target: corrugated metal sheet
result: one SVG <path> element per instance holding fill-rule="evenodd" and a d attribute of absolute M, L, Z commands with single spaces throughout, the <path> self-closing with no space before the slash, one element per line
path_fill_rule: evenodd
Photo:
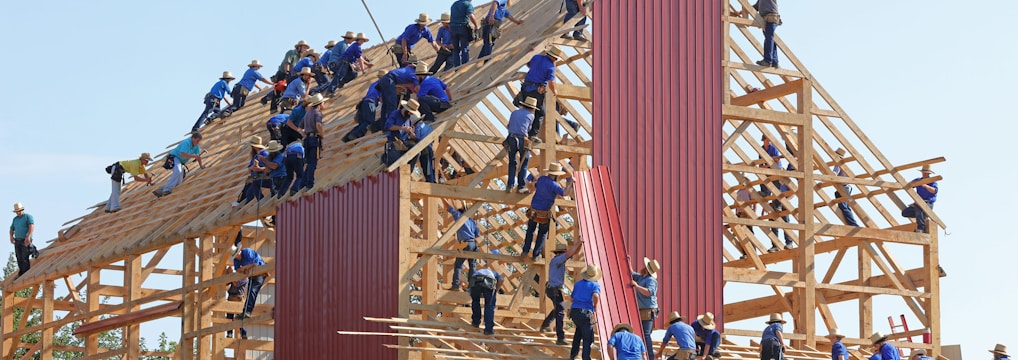
<path fill-rule="evenodd" d="M 602 288 L 599 305 L 597 309 L 598 333 L 602 342 L 606 341 L 614 325 L 620 323 L 628 323 L 640 330 L 639 315 L 634 291 L 626 286 L 631 280 L 626 263 L 626 241 L 622 230 L 608 168 L 604 166 L 598 166 L 588 171 L 574 172 L 575 190 L 578 220 L 584 245 L 584 255 L 588 264 L 596 264 L 602 269 L 604 276 L 599 282 Z M 601 359 L 608 359 L 607 353 L 603 353 Z M 602 350 L 607 347 L 602 343 Z"/>
<path fill-rule="evenodd" d="M 277 264 L 275 354 L 278 359 L 320 359 L 329 358 L 368 359 L 395 359 L 396 351 L 384 348 L 382 344 L 396 342 L 391 338 L 376 336 L 340 336 L 336 330 L 389 332 L 385 324 L 365 322 L 363 316 L 398 317 L 399 292 L 397 288 L 399 276 L 398 252 L 399 194 L 399 174 L 384 173 L 280 205 L 277 210 Z"/>
<path fill-rule="evenodd" d="M 718 0 L 619 0 L 594 2 L 593 125 L 597 130 L 594 136 L 593 164 L 610 166 L 625 236 L 634 258 L 647 255 L 662 262 L 659 302 L 663 312 L 677 310 L 684 314 L 694 315 L 707 311 L 722 314 L 721 183 L 721 117 L 722 73 L 721 64 L 723 47 L 721 18 L 722 2 Z M 664 321 L 660 317 L 656 327 L 663 327 Z"/>

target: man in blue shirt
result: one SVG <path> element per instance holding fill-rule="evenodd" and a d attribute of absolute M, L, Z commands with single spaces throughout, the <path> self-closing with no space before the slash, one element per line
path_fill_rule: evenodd
<path fill-rule="evenodd" d="M 192 128 L 192 131 L 197 131 L 202 125 L 207 123 L 206 118 L 210 121 L 216 117 L 220 111 L 220 101 L 226 100 L 228 106 L 231 105 L 229 101 L 224 99 L 225 95 L 230 93 L 229 82 L 235 79 L 228 71 L 224 71 L 222 77 L 216 82 L 205 96 L 203 100 L 205 107 Z"/>
<path fill-rule="evenodd" d="M 220 117 L 229 117 L 232 113 L 241 108 L 246 104 L 246 98 L 250 92 L 255 88 L 261 91 L 261 87 L 256 84 L 260 81 L 268 85 L 272 85 L 272 83 L 257 71 L 263 67 L 258 60 L 252 60 L 241 79 L 233 88 L 231 95 L 233 99 L 233 104 L 223 111 Z"/>
<path fill-rule="evenodd" d="M 716 329 L 716 325 L 714 322 L 714 316 L 711 312 L 707 312 L 699 316 L 691 326 L 694 330 L 697 350 L 697 356 L 702 356 L 702 360 L 707 360 L 711 358 L 717 359 L 720 358 L 720 353 L 718 348 L 720 344 L 720 334 Z"/>
<path fill-rule="evenodd" d="M 291 110 L 297 105 L 300 99 L 302 99 L 308 95 L 307 83 L 308 85 L 313 75 L 310 68 L 304 68 L 298 75 L 300 77 L 290 81 L 282 95 L 281 108 L 281 113 Z"/>
<path fill-rule="evenodd" d="M 248 278 L 242 278 L 228 284 L 227 293 L 227 301 L 234 302 L 242 302 L 247 292 Z M 240 334 L 242 339 L 247 339 L 247 333 L 245 327 L 240 327 Z M 225 318 L 232 320 L 235 318 L 236 314 L 228 313 Z M 233 330 L 228 330 L 226 334 L 227 338 L 233 338 Z M 226 274 L 231 274 L 235 272 L 232 267 L 227 267 L 227 271 Z"/>
<path fill-rule="evenodd" d="M 183 179 L 183 165 L 193 159 L 197 160 L 200 168 L 204 168 L 201 158 L 202 149 L 198 146 L 203 136 L 196 131 L 191 133 L 190 138 L 181 141 L 175 149 L 171 151 L 168 156 L 172 157 L 172 165 L 171 167 L 172 173 L 163 187 L 152 192 L 155 196 L 160 197 L 171 194 L 173 188 L 181 183 Z"/>
<path fill-rule="evenodd" d="M 937 198 L 939 188 L 936 181 L 929 181 L 930 175 L 934 173 L 928 164 L 921 167 L 921 177 L 912 180 L 911 183 L 915 184 L 915 190 L 928 207 L 932 209 Z M 902 216 L 910 218 L 915 218 L 917 226 L 915 232 L 924 233 L 928 233 L 927 214 L 914 203 L 902 210 Z"/>
<path fill-rule="evenodd" d="M 694 330 L 691 326 L 684 323 L 685 317 L 681 315 L 678 312 L 674 311 L 669 314 L 669 326 L 666 331 L 664 337 L 658 350 L 658 353 L 664 353 L 668 343 L 674 336 L 679 350 L 668 358 L 670 360 L 692 360 L 695 356 L 695 335 Z"/>
<path fill-rule="evenodd" d="M 608 346 L 607 351 L 611 360 L 644 360 L 649 358 L 645 357 L 647 350 L 644 344 L 639 337 L 633 333 L 633 329 L 631 325 L 625 323 L 621 323 L 616 325 L 612 331 L 612 335 L 607 342 Z M 651 357 L 648 359 L 655 359 Z"/>
<path fill-rule="evenodd" d="M 927 356 L 927 353 L 925 349 L 914 349 L 910 354 L 910 360 L 933 360 L 933 358 L 929 356 Z M 846 358 L 847 360 L 847 355 Z"/>
<path fill-rule="evenodd" d="M 292 197 L 300 188 L 302 179 L 304 175 L 304 155 L 305 151 L 302 142 L 296 140 L 286 145 L 284 152 L 284 157 L 283 161 L 286 171 L 286 176 L 281 187 L 282 191 L 277 192 L 278 197 L 282 197 L 288 188 L 290 189 L 289 193 Z"/>
<path fill-rule="evenodd" d="M 398 61 L 399 66 L 402 67 L 408 63 L 409 56 L 413 53 L 413 48 L 420 40 L 424 39 L 428 41 L 436 52 L 440 49 L 434 40 L 433 34 L 427 26 L 432 20 L 426 13 L 421 13 L 414 23 L 406 27 L 403 33 L 396 38 L 395 43 L 397 45 L 393 49 Z"/>
<path fill-rule="evenodd" d="M 411 92 L 416 93 L 419 84 L 416 74 L 416 64 L 412 63 L 406 67 L 401 67 L 390 71 L 380 78 L 376 87 L 380 94 L 382 101 L 382 105 L 381 109 L 383 116 L 389 116 L 396 108 L 400 104 L 396 86 L 400 86 L 407 89 Z"/>
<path fill-rule="evenodd" d="M 763 32 L 764 36 L 763 49 L 764 58 L 756 63 L 759 66 L 778 68 L 778 53 L 774 37 L 777 26 L 782 24 L 778 11 L 777 0 L 760 0 L 752 6 L 758 11 L 758 15 L 763 21 Z"/>
<path fill-rule="evenodd" d="M 275 166 L 270 168 L 270 170 L 268 174 L 271 180 L 271 187 L 270 192 L 273 196 L 285 194 L 287 189 L 282 187 L 287 175 L 287 170 L 284 163 L 285 156 L 283 152 L 284 146 L 276 140 L 273 140 L 268 143 L 265 150 L 270 154 L 266 157 L 265 164 L 275 164 Z"/>
<path fill-rule="evenodd" d="M 500 27 L 505 19 L 507 19 L 518 25 L 522 25 L 523 21 L 519 20 L 512 16 L 505 3 L 506 2 L 492 1 L 484 21 L 482 21 L 482 29 L 483 45 L 477 58 L 479 59 L 490 55 L 493 50 L 493 43 L 501 35 Z"/>
<path fill-rule="evenodd" d="M 266 123 L 266 128 L 270 135 L 270 140 L 282 141 L 282 128 L 289 119 L 291 115 L 289 114 L 278 114 L 271 117 Z"/>
<path fill-rule="evenodd" d="M 295 79 L 300 76 L 304 69 L 306 68 L 314 75 L 313 69 L 318 60 L 319 56 L 314 50 L 309 50 L 302 55 L 302 57 L 292 68 L 287 81 L 291 82 Z M 310 82 L 307 82 L 308 85 Z"/>
<path fill-rule="evenodd" d="M 562 169 L 561 163 L 551 163 L 548 169 L 544 170 L 544 175 L 537 179 L 535 186 L 535 191 L 528 214 L 528 221 L 524 245 L 520 256 L 525 258 L 529 253 L 534 236 L 536 230 L 537 238 L 532 257 L 535 261 L 541 255 L 553 216 L 552 211 L 556 196 L 565 196 L 571 193 L 573 185 L 571 179 L 567 179 L 568 185 L 563 189 L 557 182 L 558 177 L 566 174 Z"/>
<path fill-rule="evenodd" d="M 336 42 L 335 40 L 329 40 L 327 44 L 323 47 L 327 50 L 319 56 L 321 57 L 318 59 L 313 67 L 314 77 L 318 86 L 330 82 L 327 72 L 328 70 L 328 62 L 331 57 L 332 50 L 335 48 Z"/>
<path fill-rule="evenodd" d="M 353 31 L 347 31 L 345 35 L 342 36 L 343 41 L 338 43 L 331 51 L 328 57 L 323 56 L 323 58 L 326 62 L 328 68 L 334 74 L 338 72 L 338 68 L 337 67 L 341 58 L 345 53 L 349 46 L 355 42 L 357 38 Z"/>
<path fill-rule="evenodd" d="M 388 117 L 383 128 L 388 131 L 385 155 L 385 161 L 387 165 L 391 165 L 407 151 L 412 144 L 408 144 L 411 136 L 414 133 L 413 122 L 420 118 L 420 114 L 418 110 L 419 104 L 416 100 L 412 100 L 401 102 L 400 108 L 391 112 Z"/>
<path fill-rule="evenodd" d="M 331 96 L 338 90 L 357 77 L 357 72 L 362 72 L 375 65 L 364 57 L 362 47 L 369 39 L 362 33 L 357 33 L 355 42 L 350 44 L 340 57 L 334 71 L 333 78 L 325 91 L 327 96 Z"/>
<path fill-rule="evenodd" d="M 356 114 L 357 126 L 342 137 L 342 142 L 348 142 L 359 138 L 365 135 L 369 129 L 373 132 L 380 130 L 382 125 L 377 118 L 377 112 L 381 96 L 379 92 L 376 88 L 378 80 L 369 85 L 367 93 L 356 106 Z"/>
<path fill-rule="evenodd" d="M 453 52 L 452 37 L 451 38 L 450 21 L 451 17 L 449 13 L 442 13 L 440 20 L 440 26 L 435 37 L 435 40 L 439 47 L 435 61 L 428 70 L 430 73 L 437 73 L 445 64 L 445 71 L 451 68 L 451 61 L 447 61 Z"/>
<path fill-rule="evenodd" d="M 478 28 L 478 23 L 473 13 L 474 8 L 470 0 L 457 0 L 451 5 L 450 12 L 450 27 L 451 39 L 453 46 L 453 55 L 449 58 L 451 67 L 456 67 L 465 64 L 469 61 L 469 49 L 470 43 L 473 39 L 473 29 Z"/>
<path fill-rule="evenodd" d="M 767 326 L 763 331 L 761 342 L 761 360 L 784 360 L 783 352 L 784 348 L 783 338 L 782 334 L 783 330 L 782 324 L 787 323 L 782 318 L 781 313 L 773 313 L 767 322 Z"/>
<path fill-rule="evenodd" d="M 457 238 L 460 244 L 460 251 L 478 252 L 477 239 L 481 236 L 476 223 L 472 218 L 468 217 L 463 224 L 457 231 Z M 456 258 L 454 265 L 454 269 L 451 281 L 451 290 L 456 291 L 460 291 L 460 276 L 465 261 L 469 264 L 467 275 L 468 280 L 472 278 L 476 270 L 476 259 Z M 462 216 L 465 211 L 465 204 L 458 209 L 450 205 L 446 209 L 451 215 L 454 221 L 458 220 Z"/>
<path fill-rule="evenodd" d="M 563 58 L 563 55 L 557 47 L 553 46 L 541 54 L 534 55 L 528 63 L 528 71 L 523 83 L 521 90 L 514 99 L 514 105 L 519 106 L 528 96 L 537 100 L 537 108 L 535 112 L 535 119 L 528 136 L 536 138 L 545 116 L 545 93 L 549 88 L 556 96 L 555 81 L 555 63 Z"/>
<path fill-rule="evenodd" d="M 485 327 L 483 331 L 485 335 L 493 335 L 494 319 L 498 289 L 501 288 L 504 278 L 499 274 L 490 269 L 490 263 L 488 268 L 477 270 L 470 278 L 470 293 L 472 301 L 472 326 L 480 328 L 482 311 L 481 306 L 481 299 L 484 298 L 484 308 L 483 314 Z"/>
<path fill-rule="evenodd" d="M 436 77 L 432 76 L 425 66 L 422 65 L 417 67 L 416 74 L 420 86 L 416 96 L 421 105 L 421 111 L 424 121 L 430 123 L 435 121 L 435 114 L 443 112 L 451 108 L 451 93 L 448 89 L 449 86 Z"/>
<path fill-rule="evenodd" d="M 784 229 L 783 234 L 785 244 L 783 248 L 787 250 L 794 248 L 794 242 L 788 229 Z M 785 209 L 779 198 L 772 200 L 770 204 L 776 213 L 782 213 Z M 786 198 L 791 196 L 789 187 L 786 184 L 776 181 L 779 193 L 782 194 L 790 194 L 785 196 Z M 779 218 L 786 223 L 790 223 L 790 214 L 779 215 Z M 771 232 L 777 237 L 779 233 L 779 227 L 771 227 Z M 777 245 L 773 245 L 768 251 L 770 253 L 780 251 Z M 776 218 L 771 218 L 770 221 L 777 221 Z"/>
<path fill-rule="evenodd" d="M 574 24 L 574 27 L 581 26 L 586 24 L 586 18 L 588 14 L 588 11 L 582 0 L 565 0 L 566 10 L 566 14 L 563 20 L 563 24 L 567 22 L 578 14 L 582 17 L 578 22 Z M 574 31 L 571 37 L 568 33 L 567 33 L 562 36 L 563 39 L 573 39 L 581 41 L 588 41 L 583 34 L 583 28 Z"/>
<path fill-rule="evenodd" d="M 887 342 L 887 337 L 880 332 L 876 332 L 871 335 L 871 340 L 876 351 L 874 352 L 880 354 L 880 360 L 900 360 L 900 350 L 893 345 Z"/>
<path fill-rule="evenodd" d="M 271 80 L 274 82 L 282 80 L 286 80 L 291 71 L 292 67 L 299 61 L 303 53 L 310 49 L 310 46 L 303 40 L 301 40 L 294 45 L 294 49 L 289 50 L 285 53 L 284 58 L 278 68 L 276 73 Z"/>
<path fill-rule="evenodd" d="M 836 329 L 831 329 L 828 338 L 831 342 L 831 360 L 849 360 L 846 346 L 842 342 L 842 340 L 845 336 L 838 331 L 840 330 Z"/>
<path fill-rule="evenodd" d="M 582 245 L 582 241 L 574 241 L 573 245 L 567 249 L 566 244 L 557 244 L 553 253 L 555 254 L 548 264 L 548 279 L 545 289 L 545 294 L 549 300 L 553 303 L 554 308 L 549 312 L 543 321 L 540 330 L 545 332 L 550 330 L 549 326 L 554 319 L 555 322 L 556 344 L 561 345 L 566 345 L 564 330 L 564 318 L 565 314 L 564 303 L 565 276 L 566 270 L 566 262 L 572 258 L 579 250 Z"/>
<path fill-rule="evenodd" d="M 512 193 L 518 183 L 520 193 L 524 194 L 529 192 L 525 185 L 525 179 L 527 174 L 530 155 L 529 148 L 530 139 L 527 137 L 533 123 L 538 102 L 535 98 L 529 97 L 519 104 L 519 108 L 511 113 L 507 127 L 508 136 L 504 142 L 509 160 L 506 192 Z"/>
<path fill-rule="evenodd" d="M 248 290 L 243 311 L 237 318 L 243 319 L 251 317 L 257 298 L 259 292 L 264 283 L 265 277 L 265 273 L 256 274 L 252 274 L 252 269 L 257 266 L 265 265 L 265 263 L 257 252 L 250 248 L 242 248 L 236 245 L 231 248 L 233 255 L 233 265 L 237 272 L 249 274 L 248 281 Z"/>
<path fill-rule="evenodd" d="M 593 344 L 594 334 L 595 312 L 599 302 L 600 286 L 598 282 L 603 272 L 595 265 L 589 263 L 581 274 L 581 279 L 574 284 L 572 295 L 573 301 L 569 315 L 576 328 L 571 346 L 569 359 L 575 359 L 580 352 L 582 342 L 582 360 L 590 360 L 591 345 Z"/>
<path fill-rule="evenodd" d="M 304 136 L 303 131 L 303 120 L 306 113 L 306 109 L 304 104 L 300 104 L 293 109 L 286 122 L 281 125 L 281 143 L 288 144 L 294 141 L 302 140 Z"/>
<path fill-rule="evenodd" d="M 846 225 L 851 226 L 859 226 L 856 220 L 852 209 L 848 201 L 840 202 L 837 205 L 844 219 Z M 843 159 L 846 154 L 846 150 L 842 148 L 838 148 L 835 152 L 834 158 L 835 164 L 832 169 L 832 171 L 835 175 L 843 177 L 849 177 L 843 168 Z M 835 198 L 849 197 L 851 195 L 852 189 L 849 184 L 835 184 L 836 189 L 835 194 Z"/>
<path fill-rule="evenodd" d="M 19 277 L 30 269 L 30 261 L 29 256 L 31 251 L 34 229 L 34 217 L 24 212 L 25 208 L 21 203 L 14 203 L 13 210 L 15 216 L 10 227 L 10 240 L 14 247 L 19 271 L 17 276 Z"/>
<path fill-rule="evenodd" d="M 654 358 L 653 343 L 651 337 L 654 321 L 659 313 L 656 294 L 658 289 L 657 274 L 659 270 L 659 263 L 655 260 L 644 257 L 643 260 L 644 268 L 637 272 L 632 271 L 631 260 L 627 255 L 627 262 L 631 275 L 631 281 L 629 285 L 635 290 L 636 294 L 637 303 L 640 315 L 642 328 L 647 350 L 650 358 Z"/>
<path fill-rule="evenodd" d="M 416 158 L 417 162 L 420 164 L 421 170 L 426 182 L 436 183 L 435 164 L 435 159 L 433 147 L 429 144 L 419 152 Z M 424 118 L 422 117 L 417 119 L 414 125 L 414 130 L 413 137 L 415 143 L 424 140 L 432 131 L 432 129 L 428 122 L 423 120 Z M 415 162 L 411 160 L 411 164 L 412 166 Z M 423 103 L 421 106 L 423 110 Z"/>
<path fill-rule="evenodd" d="M 283 165 L 282 146 L 276 141 L 270 141 L 264 150 L 257 153 L 249 166 L 252 170 L 251 175 L 247 180 L 245 187 L 245 193 L 241 202 L 245 203 L 256 199 L 261 200 L 264 196 L 262 192 L 262 188 L 266 188 L 270 189 L 270 193 L 275 194 L 276 183 L 282 183 L 286 170 Z M 279 177 L 278 181 L 275 177 Z"/>

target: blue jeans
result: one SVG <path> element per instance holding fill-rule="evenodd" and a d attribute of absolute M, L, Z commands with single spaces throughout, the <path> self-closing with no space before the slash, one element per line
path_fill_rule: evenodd
<path fill-rule="evenodd" d="M 434 64 L 432 64 L 428 71 L 432 73 L 437 73 L 444 65 L 444 70 L 447 70 L 451 68 L 451 63 L 450 58 L 451 52 L 438 51 Z"/>
<path fill-rule="evenodd" d="M 464 262 L 467 262 L 469 266 L 467 276 L 468 279 L 472 278 L 476 269 L 476 259 L 457 258 L 454 263 L 454 271 L 452 276 L 451 283 L 453 290 L 459 290 L 461 272 Z M 477 245 L 475 240 L 469 240 L 463 251 L 468 251 L 477 252 L 478 250 Z"/>
<path fill-rule="evenodd" d="M 347 83 L 357 77 L 357 73 L 351 68 L 351 63 L 347 61 L 340 61 L 338 62 L 329 63 L 330 68 L 333 72 L 333 78 L 326 84 L 328 84 L 327 88 L 318 87 L 318 91 L 326 90 L 334 92 L 343 87 Z"/>
<path fill-rule="evenodd" d="M 652 313 L 652 318 L 649 320 L 641 320 L 641 324 L 643 332 L 643 336 L 645 343 L 646 348 L 649 359 L 655 359 L 654 355 L 653 344 L 651 336 L 653 329 L 654 320 L 658 314 L 656 311 Z"/>
<path fill-rule="evenodd" d="M 541 224 L 536 223 L 532 218 L 528 222 L 524 245 L 522 251 L 522 255 L 525 255 L 529 253 L 535 230 L 537 231 L 537 238 L 536 243 L 534 246 L 533 257 L 535 258 L 542 253 L 545 241 L 547 237 L 550 228 L 551 220 L 550 218 L 548 222 Z"/>
<path fill-rule="evenodd" d="M 580 352 L 580 346 L 582 341 L 582 360 L 590 360 L 591 347 L 594 337 L 594 330 L 592 322 L 593 312 L 587 312 L 577 308 L 574 308 L 570 310 L 570 317 L 576 327 L 570 353 L 570 359 L 574 359 Z"/>
<path fill-rule="evenodd" d="M 554 319 L 555 322 L 555 328 L 557 340 L 565 340 L 564 327 L 564 297 L 562 291 L 562 287 L 545 287 L 545 293 L 547 297 L 553 304 L 554 308 L 546 317 L 542 323 L 541 328 L 548 327 Z"/>
<path fill-rule="evenodd" d="M 432 146 L 429 145 L 420 152 L 416 158 L 417 162 L 420 164 L 421 170 L 426 182 L 432 183 L 436 183 L 435 162 L 434 152 Z M 410 163 L 414 165 L 414 162 Z"/>
<path fill-rule="evenodd" d="M 915 218 L 917 226 L 916 231 L 924 232 L 928 232 L 928 226 L 926 222 L 927 216 L 924 211 L 923 211 L 914 204 L 912 204 L 902 210 L 902 216 L 911 218 Z M 926 201 L 927 206 L 928 206 L 932 209 L 935 203 Z"/>
<path fill-rule="evenodd" d="M 580 13 L 580 9 L 578 4 L 573 0 L 565 0 L 566 6 L 566 14 L 563 23 L 565 23 L 575 16 Z M 585 25 L 587 19 L 584 15 L 574 26 L 578 26 Z M 582 28 L 573 32 L 573 36 L 579 36 L 583 34 Z"/>
<path fill-rule="evenodd" d="M 304 175 L 304 162 L 303 158 L 297 155 L 288 155 L 284 157 L 283 163 L 287 170 L 287 174 L 278 192 L 278 196 L 281 197 L 289 190 L 290 194 L 293 194 L 300 190 L 302 179 Z"/>
<path fill-rule="evenodd" d="M 764 61 L 776 66 L 778 65 L 778 53 L 774 39 L 774 36 L 778 23 L 766 23 L 764 29 L 763 28 L 764 38 L 763 49 Z"/>
<path fill-rule="evenodd" d="M 373 125 L 375 125 L 377 120 L 375 116 L 377 111 L 378 103 L 376 100 L 364 99 L 356 106 L 357 113 L 356 117 L 357 125 L 341 139 L 345 142 L 354 140 L 364 136 Z"/>
<path fill-rule="evenodd" d="M 477 58 L 478 59 L 488 56 L 492 53 L 493 47 L 494 39 L 492 39 L 492 32 L 494 25 L 487 24 L 487 19 L 483 19 L 484 25 L 482 25 L 483 44 L 479 54 Z"/>
<path fill-rule="evenodd" d="M 838 207 L 844 218 L 846 225 L 859 227 L 859 225 L 855 219 L 853 211 L 849 205 L 847 201 L 836 204 Z M 847 186 L 843 186 L 847 195 L 851 195 L 851 189 Z M 842 196 L 840 191 L 835 191 L 835 198 L 841 198 Z"/>
<path fill-rule="evenodd" d="M 493 332 L 494 322 L 494 314 L 496 306 L 497 292 L 493 289 L 487 289 L 482 286 L 476 285 L 470 287 L 470 293 L 472 301 L 472 325 L 476 327 L 480 325 L 481 321 L 481 299 L 484 298 L 484 308 L 483 315 L 485 327 L 484 333 L 489 334 Z"/>
<path fill-rule="evenodd" d="M 247 296 L 246 296 L 244 308 L 244 314 L 250 315 L 254 308 L 257 297 L 264 283 L 265 277 L 264 275 L 255 276 L 249 277 L 248 288 Z"/>
<path fill-rule="evenodd" d="M 510 191 L 518 184 L 521 188 L 525 186 L 530 153 L 523 148 L 524 144 L 524 138 L 518 135 L 510 135 L 507 140 L 507 151 L 509 159 L 508 169 L 507 190 Z"/>
<path fill-rule="evenodd" d="M 211 93 L 207 93 L 203 100 L 205 107 L 192 128 L 192 131 L 196 131 L 202 126 L 204 121 L 210 116 L 220 111 L 219 105 L 220 99 L 216 99 Z"/>
<path fill-rule="evenodd" d="M 161 189 L 164 192 L 170 192 L 175 187 L 181 183 L 183 179 L 183 172 L 182 165 L 179 158 L 174 157 L 174 162 L 171 174 L 166 183 Z"/>
<path fill-rule="evenodd" d="M 453 53 L 449 60 L 452 68 L 465 64 L 469 61 L 469 47 L 473 36 L 469 27 L 465 24 L 461 25 L 454 25 L 450 27 L 450 31 L 453 45 Z"/>
<path fill-rule="evenodd" d="M 267 178 L 257 178 L 259 179 L 254 179 L 249 183 L 247 183 L 244 190 L 244 194 L 242 202 L 248 202 L 255 199 L 260 200 L 264 197 L 262 190 L 262 188 L 267 188 L 272 189 L 272 183 L 271 179 Z"/>
<path fill-rule="evenodd" d="M 314 185 L 314 174 L 317 168 L 319 157 L 319 153 L 321 145 L 320 138 L 317 136 L 308 136 L 302 141 L 305 149 L 305 162 L 306 164 L 301 182 L 301 188 L 311 189 Z"/>
<path fill-rule="evenodd" d="M 381 95 L 382 104 L 380 117 L 384 119 L 390 115 L 397 107 L 399 100 L 396 90 L 396 86 L 395 77 L 388 74 L 379 79 L 376 89 Z"/>

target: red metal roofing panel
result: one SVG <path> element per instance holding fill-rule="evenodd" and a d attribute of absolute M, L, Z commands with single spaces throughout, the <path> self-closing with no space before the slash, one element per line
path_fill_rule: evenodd
<path fill-rule="evenodd" d="M 277 210 L 276 257 L 277 277 L 275 335 L 275 354 L 282 359 L 315 359 L 334 358 L 366 359 L 397 358 L 397 352 L 382 346 L 393 338 L 374 336 L 344 336 L 336 334 L 337 330 L 389 332 L 385 324 L 364 322 L 362 316 L 385 317 L 398 317 L 398 264 L 399 174 L 385 173 L 279 205 Z"/>
<path fill-rule="evenodd" d="M 663 313 L 675 310 L 691 316 L 710 310 L 719 316 L 723 313 L 721 227 L 721 117 L 723 29 L 721 22 L 723 2 L 719 0 L 618 0 L 594 2 L 593 126 L 598 130 L 594 135 L 593 163 L 610 167 L 624 235 L 634 258 L 649 256 L 661 261 L 659 304 Z M 664 319 L 659 317 L 656 328 L 664 328 Z"/>
<path fill-rule="evenodd" d="M 602 288 L 599 305 L 596 312 L 598 333 L 602 341 L 606 341 L 614 325 L 620 323 L 629 323 L 636 329 L 640 329 L 639 317 L 634 290 L 627 287 L 631 280 L 626 262 L 626 244 L 607 167 L 598 166 L 588 171 L 574 172 L 575 190 L 578 221 L 582 238 L 584 242 L 584 252 L 587 263 L 599 265 L 603 272 L 603 278 L 599 282 Z M 603 359 L 608 358 L 606 353 L 601 355 Z M 606 348 L 602 343 L 601 348 Z"/>

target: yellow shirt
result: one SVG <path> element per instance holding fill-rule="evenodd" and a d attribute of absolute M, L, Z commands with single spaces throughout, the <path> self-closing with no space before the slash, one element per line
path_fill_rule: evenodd
<path fill-rule="evenodd" d="M 141 161 L 137 159 L 133 160 L 128 160 L 120 161 L 120 164 L 123 168 L 125 172 L 130 174 L 136 177 L 141 175 L 146 174 L 146 170 L 144 166 L 142 166 Z"/>

